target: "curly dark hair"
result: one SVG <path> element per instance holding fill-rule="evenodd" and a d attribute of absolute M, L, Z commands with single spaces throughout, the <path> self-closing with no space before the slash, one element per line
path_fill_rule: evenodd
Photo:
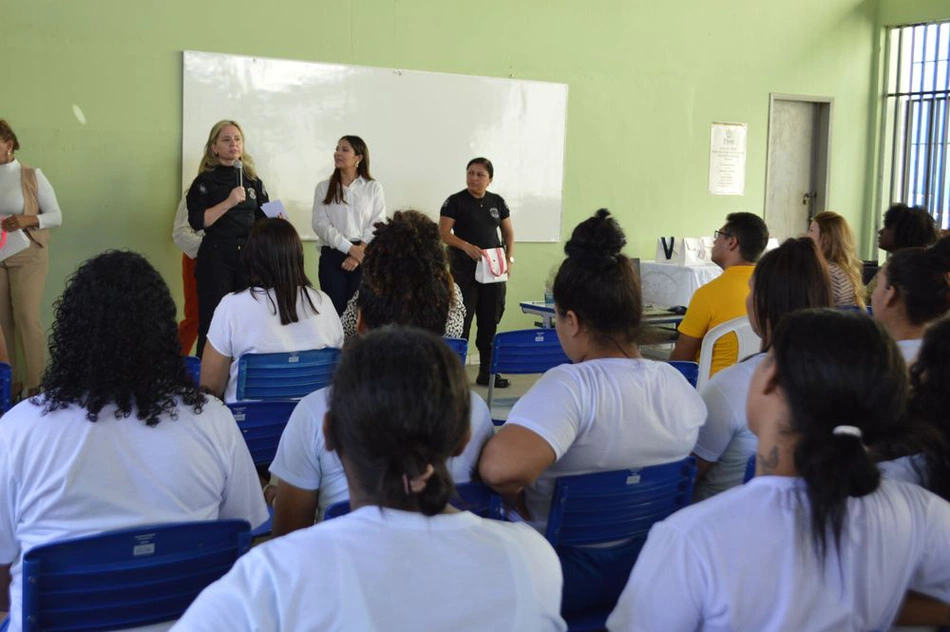
<path fill-rule="evenodd" d="M 418 327 L 440 334 L 444 331 L 449 308 L 454 300 L 453 279 L 448 269 L 447 258 L 441 240 L 438 225 L 421 212 L 410 210 L 396 212 L 389 221 L 375 224 L 375 237 L 367 246 L 362 266 L 363 272 L 357 303 L 364 321 L 370 329 L 392 324 Z"/>
<path fill-rule="evenodd" d="M 936 240 L 938 235 L 935 221 L 926 208 L 919 206 L 910 207 L 905 204 L 899 203 L 890 206 L 883 216 L 883 227 L 893 229 L 893 243 L 892 252 L 911 247 L 926 247 L 932 245 Z"/>
<path fill-rule="evenodd" d="M 116 418 L 124 418 L 134 414 L 150 426 L 158 424 L 164 414 L 176 419 L 176 397 L 199 413 L 206 399 L 187 372 L 177 335 L 176 308 L 166 284 L 154 267 L 141 254 L 125 251 L 108 251 L 84 262 L 68 280 L 62 295 L 55 304 L 55 319 L 49 340 L 50 358 L 40 386 L 45 396 L 45 413 L 78 405 L 86 409 L 88 420 L 95 422 L 104 406 L 116 405 Z M 43 398 L 36 398 L 35 403 L 43 403 Z"/>

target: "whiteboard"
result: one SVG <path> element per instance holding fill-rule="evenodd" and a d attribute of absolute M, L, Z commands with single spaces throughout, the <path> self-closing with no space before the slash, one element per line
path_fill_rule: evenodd
<path fill-rule="evenodd" d="M 311 224 L 314 188 L 333 173 L 332 155 L 338 138 L 349 133 L 362 137 L 369 147 L 371 173 L 384 189 L 388 215 L 399 209 L 414 208 L 437 220 L 442 203 L 449 195 L 465 188 L 465 166 L 472 157 L 485 156 L 492 161 L 496 172 L 489 190 L 506 198 L 517 241 L 560 242 L 567 89 L 564 84 L 272 59 L 202 52 L 184 51 L 183 69 L 182 186 L 186 189 L 195 178 L 208 133 L 215 122 L 222 119 L 235 119 L 245 131 L 245 152 L 252 156 L 272 199 L 280 199 L 303 239 L 315 239 Z"/>

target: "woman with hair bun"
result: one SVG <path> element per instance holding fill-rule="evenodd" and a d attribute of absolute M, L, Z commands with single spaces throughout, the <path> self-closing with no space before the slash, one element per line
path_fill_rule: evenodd
<path fill-rule="evenodd" d="M 565 630 L 558 611 L 562 578 L 555 553 L 542 537 L 526 526 L 483 519 L 448 505 L 455 488 L 446 461 L 463 450 L 469 436 L 470 393 L 464 369 L 455 353 L 435 333 L 409 328 L 387 327 L 354 339 L 346 348 L 336 372 L 324 425 L 327 444 L 341 458 L 350 490 L 350 514 L 265 543 L 243 556 L 226 576 L 203 591 L 178 624 L 187 630 L 467 630 Z"/>
<path fill-rule="evenodd" d="M 908 364 L 913 362 L 920 347 L 922 338 L 928 324 L 946 314 L 950 308 L 950 237 L 945 237 L 930 248 L 905 248 L 893 254 L 878 274 L 878 282 L 871 297 L 873 314 L 897 342 Z"/>
<path fill-rule="evenodd" d="M 761 352 L 719 372 L 700 391 L 707 408 L 707 419 L 700 431 L 694 451 L 698 466 L 695 500 L 702 500 L 743 483 L 749 457 L 754 454 L 757 439 L 748 426 L 745 405 L 753 372 L 762 361 L 771 345 L 772 334 L 784 317 L 797 310 L 820 307 L 832 307 L 833 295 L 827 268 L 815 242 L 807 237 L 787 240 L 777 248 L 763 255 L 757 264 L 749 283 L 751 290 L 746 301 L 750 324 L 761 340 Z"/>
<path fill-rule="evenodd" d="M 806 235 L 815 241 L 828 265 L 834 296 L 834 306 L 839 307 L 857 307 L 863 310 L 865 306 L 862 278 L 863 265 L 856 253 L 854 236 L 845 218 L 835 212 L 825 211 L 813 216 Z"/>
<path fill-rule="evenodd" d="M 747 405 L 750 429 L 758 436 L 756 477 L 745 485 L 679 511 L 653 527 L 617 606 L 607 622 L 609 630 L 693 631 L 703 629 L 776 631 L 781 630 L 888 630 L 900 613 L 909 614 L 904 602 L 908 590 L 945 602 L 950 600 L 950 503 L 916 486 L 882 479 L 865 446 L 899 435 L 908 379 L 901 353 L 879 323 L 861 314 L 824 309 L 798 311 L 785 317 L 773 333 L 771 349 L 753 374 Z"/>
<path fill-rule="evenodd" d="M 560 267 L 553 286 L 558 337 L 571 362 L 550 370 L 516 403 L 503 427 L 487 444 L 478 465 L 482 479 L 517 505 L 522 516 L 544 532 L 556 479 L 561 476 L 655 465 L 679 460 L 688 456 L 707 413 L 701 398 L 677 370 L 667 363 L 645 360 L 636 347 L 643 313 L 639 281 L 630 259 L 621 253 L 627 239 L 607 210 L 603 209 L 576 227 L 565 247 L 567 257 Z M 609 608 L 618 597 L 635 556 L 625 541 L 606 549 L 571 548 L 560 551 L 565 579 L 563 614 L 573 615 L 588 608 Z"/>

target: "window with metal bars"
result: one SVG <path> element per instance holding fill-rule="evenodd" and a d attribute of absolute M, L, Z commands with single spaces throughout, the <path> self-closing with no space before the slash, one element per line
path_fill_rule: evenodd
<path fill-rule="evenodd" d="M 890 28 L 887 39 L 887 81 L 884 99 L 884 173 L 883 184 L 885 197 L 891 202 L 899 202 L 928 208 L 940 227 L 946 229 L 950 226 L 950 130 L 950 71 L 950 21 L 945 22 Z"/>

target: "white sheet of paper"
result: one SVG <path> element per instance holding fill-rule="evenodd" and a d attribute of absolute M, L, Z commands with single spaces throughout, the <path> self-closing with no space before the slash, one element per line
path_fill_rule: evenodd
<path fill-rule="evenodd" d="M 713 195 L 744 195 L 744 186 L 746 159 L 747 125 L 743 123 L 713 123 L 711 127 L 710 157 L 709 166 L 709 193 Z"/>
<path fill-rule="evenodd" d="M 263 204 L 261 208 L 267 217 L 272 218 L 277 218 L 281 213 L 286 215 L 284 207 L 280 200 L 275 200 Z"/>

